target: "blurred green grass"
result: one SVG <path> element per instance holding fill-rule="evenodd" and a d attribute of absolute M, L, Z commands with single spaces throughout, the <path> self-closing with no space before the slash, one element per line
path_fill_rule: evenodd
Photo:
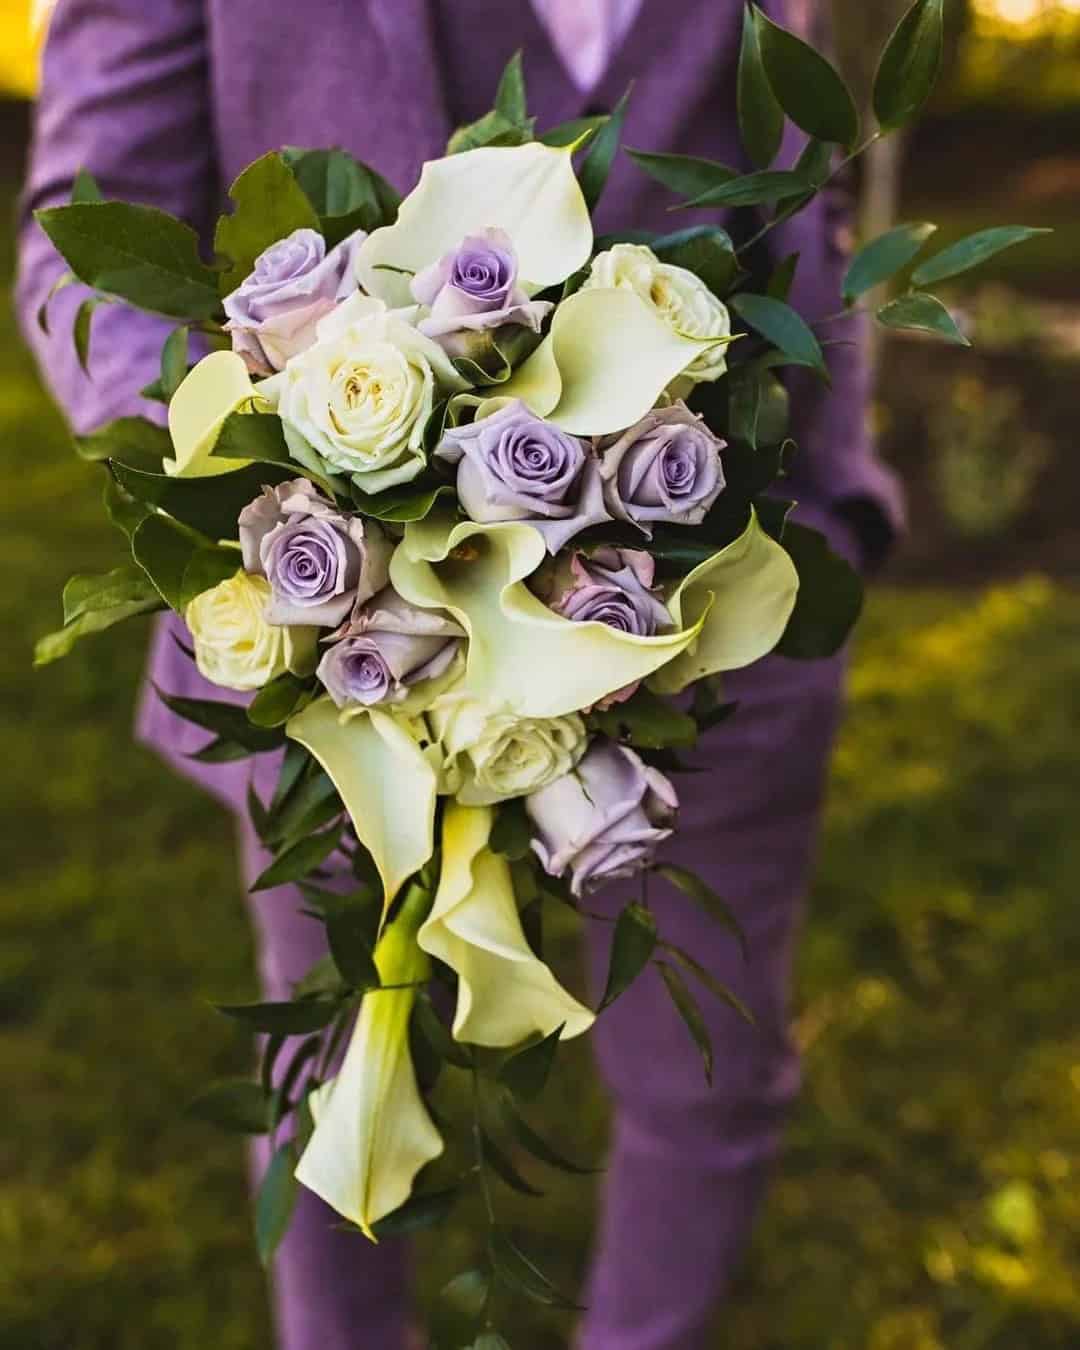
<path fill-rule="evenodd" d="M 835 763 L 824 851 L 800 966 L 796 1026 L 807 1055 L 808 1083 L 746 1275 L 713 1340 L 732 1350 L 1064 1350 L 1080 1343 L 1080 1049 L 1074 973 L 1080 954 L 1080 831 L 1080 596 L 1037 578 L 982 594 L 884 590 L 873 597 L 855 655 L 851 711 Z M 0 449 L 6 468 L 0 548 L 5 771 L 0 782 L 6 851 L 0 918 L 0 1075 L 10 1095 L 0 1119 L 0 1350 L 263 1350 L 270 1345 L 261 1275 L 252 1254 L 241 1145 L 176 1117 L 179 1107 L 210 1076 L 244 1069 L 248 1048 L 206 1005 L 207 997 L 251 992 L 251 948 L 235 879 L 230 822 L 129 740 L 142 656 L 134 628 L 96 640 L 64 663 L 32 673 L 31 642 L 57 623 L 60 587 L 70 572 L 110 567 L 121 547 L 99 517 L 96 474 L 71 456 L 60 423 L 41 395 L 6 308 L 0 318 Z M 540 1123 L 580 1156 L 602 1146 L 605 1109 L 577 1057 L 568 1058 Z M 590 1221 L 577 1187 L 554 1181 L 544 1207 L 506 1209 L 541 1225 L 571 1279 L 584 1256 Z M 503 1326 L 515 1350 L 566 1345 L 565 1323 L 521 1308 Z M 468 1252 L 462 1219 L 424 1247 L 427 1298 Z"/>

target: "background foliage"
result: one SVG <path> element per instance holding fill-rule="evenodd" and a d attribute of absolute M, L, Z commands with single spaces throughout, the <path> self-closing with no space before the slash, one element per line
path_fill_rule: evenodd
<path fill-rule="evenodd" d="M 795 1028 L 807 1054 L 807 1087 L 751 1262 L 714 1342 L 734 1350 L 1060 1350 L 1080 1341 L 1080 1055 L 1073 972 L 1080 953 L 1080 845 L 1074 823 L 1080 790 L 1080 569 L 1070 507 L 1077 490 L 1073 402 L 1080 342 L 1080 169 L 1072 98 L 1080 84 L 1075 8 L 1029 0 L 976 1 L 935 115 L 909 147 L 903 219 L 944 219 L 957 235 L 983 224 L 964 185 L 994 186 L 987 213 L 1057 226 L 1057 233 L 1002 257 L 991 283 L 952 295 L 978 334 L 978 356 L 891 337 L 881 359 L 880 430 L 912 487 L 914 535 L 871 602 L 854 658 L 851 713 L 836 757 L 822 862 L 800 966 Z M 3 496 L 0 676 L 8 711 L 1 795 L 7 857 L 0 906 L 0 1072 L 11 1098 L 0 1124 L 0 1350 L 262 1350 L 269 1343 L 261 1276 L 253 1254 L 239 1145 L 174 1114 L 198 1084 L 247 1065 L 246 1042 L 198 997 L 244 998 L 252 991 L 251 950 L 235 879 L 229 822 L 127 739 L 142 659 L 127 635 L 35 675 L 29 665 L 32 640 L 53 625 L 56 594 L 69 572 L 108 567 L 114 543 L 100 523 L 93 470 L 75 460 L 19 346 L 6 304 L 0 319 L 0 451 L 12 488 Z M 601 1151 L 607 1121 L 600 1094 L 586 1095 L 580 1046 L 546 1100 L 548 1134 L 578 1157 Z M 556 1180 L 540 1216 L 551 1225 L 552 1265 L 572 1281 L 585 1255 L 589 1221 L 575 1188 Z M 465 1223 L 426 1245 L 425 1296 L 464 1262 Z M 26 84 L 32 67 L 3 26 L 21 6 L 0 5 L 0 81 Z M 0 104 L 0 141 L 7 145 L 0 199 L 13 196 L 23 115 Z M 512 1332 L 515 1349 L 565 1346 L 566 1328 L 557 1320 Z M 10 232 L 0 244 L 0 277 L 10 275 Z"/>

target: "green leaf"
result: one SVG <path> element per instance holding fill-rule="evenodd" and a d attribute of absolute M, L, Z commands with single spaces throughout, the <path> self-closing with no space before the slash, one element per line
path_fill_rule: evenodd
<path fill-rule="evenodd" d="M 546 132 L 538 138 L 543 144 L 554 147 L 568 146 L 582 141 L 584 137 L 594 135 L 608 119 L 609 113 L 576 118 L 560 124 Z"/>
<path fill-rule="evenodd" d="M 547 1036 L 510 1056 L 501 1066 L 499 1072 L 499 1081 L 517 1096 L 526 1100 L 532 1100 L 539 1096 L 547 1082 L 556 1057 L 562 1032 L 564 1028 L 560 1026 Z"/>
<path fill-rule="evenodd" d="M 295 1145 L 289 1140 L 275 1151 L 259 1187 L 255 1204 L 255 1237 L 258 1256 L 264 1267 L 269 1266 L 290 1224 L 298 1192 L 298 1183 L 294 1175 L 296 1163 Z"/>
<path fill-rule="evenodd" d="M 166 693 L 155 686 L 158 697 L 176 715 L 224 739 L 243 746 L 251 753 L 259 753 L 280 747 L 283 738 L 280 733 L 255 727 L 249 723 L 245 709 L 239 705 L 216 700 L 194 699 Z"/>
<path fill-rule="evenodd" d="M 269 889 L 296 881 L 318 868 L 334 851 L 340 842 L 341 828 L 340 823 L 322 833 L 309 836 L 300 840 L 277 855 L 274 860 L 259 876 L 250 888 L 252 892 Z"/>
<path fill-rule="evenodd" d="M 635 902 L 628 905 L 621 912 L 616 922 L 611 949 L 606 987 L 600 1005 L 600 1012 L 611 1005 L 636 979 L 648 964 L 657 943 L 657 927 L 655 917 L 650 910 Z"/>
<path fill-rule="evenodd" d="M 330 778 L 320 769 L 284 794 L 281 790 L 281 783 L 285 780 L 286 772 L 297 760 L 289 758 L 289 751 L 298 743 L 289 741 L 282 769 L 282 779 L 271 803 L 271 827 L 268 833 L 269 843 L 280 845 L 291 836 L 300 836 L 311 832 L 310 821 L 318 816 L 324 806 L 336 806 L 342 810 L 336 788 Z"/>
<path fill-rule="evenodd" d="M 530 855 L 533 829 L 522 798 L 516 798 L 502 803 L 498 808 L 489 840 L 489 847 L 495 852 L 503 855 L 512 861 L 517 861 Z"/>
<path fill-rule="evenodd" d="M 198 547 L 189 534 L 182 531 L 170 520 L 158 514 L 150 514 L 136 528 L 131 536 L 132 555 L 167 604 L 177 612 L 182 612 L 184 605 L 184 577 Z M 234 560 L 233 572 L 237 566 Z"/>
<path fill-rule="evenodd" d="M 252 271 L 257 257 L 266 249 L 300 228 L 320 229 L 319 218 L 293 173 L 278 152 L 270 152 L 255 161 L 236 178 L 228 192 L 234 204 L 233 214 L 221 216 L 216 229 L 214 244 L 216 252 L 231 260 L 232 265 L 220 274 L 220 292 L 225 295 L 238 287 Z"/>
<path fill-rule="evenodd" d="M 870 241 L 855 254 L 846 272 L 842 286 L 842 293 L 845 303 L 851 303 L 861 295 L 889 280 L 910 263 L 923 247 L 928 238 L 936 231 L 937 226 L 928 222 L 918 222 L 898 226 Z"/>
<path fill-rule="evenodd" d="M 652 869 L 691 898 L 713 918 L 736 937 L 745 957 L 747 953 L 747 941 L 745 933 L 735 914 L 719 894 L 694 872 L 681 866 L 673 864 L 661 864 Z"/>
<path fill-rule="evenodd" d="M 960 329 L 944 304 L 934 296 L 924 291 L 901 296 L 878 309 L 875 315 L 878 322 L 889 328 L 915 330 L 935 335 L 957 345 L 970 346 L 970 341 Z"/>
<path fill-rule="evenodd" d="M 485 1165 L 511 1189 L 521 1194 L 534 1198 L 541 1198 L 545 1193 L 535 1187 L 521 1175 L 511 1160 L 485 1130 L 480 1129 L 479 1133 Z"/>
<path fill-rule="evenodd" d="M 51 335 L 48 316 L 49 305 L 54 296 L 78 280 L 71 271 L 65 270 L 56 279 L 51 286 L 45 298 L 38 307 L 36 321 L 41 332 L 47 336 Z"/>
<path fill-rule="evenodd" d="M 100 188 L 94 176 L 84 167 L 80 167 L 75 176 L 69 202 L 74 203 L 100 202 L 104 199 Z"/>
<path fill-rule="evenodd" d="M 459 1194 L 457 1188 L 448 1188 L 443 1190 L 412 1196 L 399 1209 L 377 1221 L 371 1228 L 378 1240 L 388 1237 L 405 1235 L 441 1224 L 447 1218 Z"/>
<path fill-rule="evenodd" d="M 248 708 L 247 713 L 249 721 L 256 726 L 270 728 L 282 726 L 297 709 L 297 705 L 310 691 L 310 681 L 299 678 L 289 672 L 285 672 L 258 691 Z"/>
<path fill-rule="evenodd" d="M 1035 236 L 1050 233 L 1048 229 L 1017 226 L 993 227 L 970 235 L 942 250 L 921 264 L 913 274 L 912 280 L 916 286 L 929 285 L 960 274 L 980 265 L 1002 251 Z"/>
<path fill-rule="evenodd" d="M 180 589 L 180 603 L 179 612 L 183 613 L 190 602 L 199 595 L 235 575 L 240 565 L 240 558 L 237 552 L 229 549 L 198 547 L 191 554 L 183 571 Z M 268 723 L 256 723 L 256 725 L 273 725 Z"/>
<path fill-rule="evenodd" d="M 712 188 L 683 203 L 684 207 L 744 206 L 770 204 L 806 194 L 809 188 L 813 186 L 802 172 L 797 170 L 765 170 L 733 178 Z"/>
<path fill-rule="evenodd" d="M 697 727 L 693 720 L 673 703 L 660 697 L 642 685 L 630 699 L 602 710 L 596 710 L 590 715 L 589 722 L 604 734 L 615 740 L 619 740 L 641 749 L 688 748 L 693 746 L 697 737 Z M 705 556 L 712 556 L 713 549 Z"/>
<path fill-rule="evenodd" d="M 174 329 L 165 342 L 162 349 L 160 382 L 162 394 L 167 401 L 171 399 L 186 376 L 188 369 L 188 347 L 189 329 L 186 325 Z"/>
<path fill-rule="evenodd" d="M 944 46 L 943 0 L 915 0 L 892 33 L 884 49 L 874 78 L 873 91 L 874 112 L 883 131 L 891 131 L 910 121 L 929 98 L 940 72 Z"/>
<path fill-rule="evenodd" d="M 351 988 L 362 991 L 378 989 L 381 983 L 372 954 L 376 936 L 377 922 L 374 907 L 346 906 L 327 919 L 327 937 L 331 955 L 338 971 Z"/>
<path fill-rule="evenodd" d="M 198 237 L 192 227 L 154 207 L 110 201 L 81 203 L 36 211 L 34 215 L 79 280 L 103 292 L 125 300 L 142 309 L 185 320 L 212 319 L 219 311 L 217 274 L 200 259 Z"/>
<path fill-rule="evenodd" d="M 512 123 L 521 125 L 526 121 L 528 116 L 525 84 L 522 61 L 522 53 L 519 48 L 511 57 L 503 71 L 497 89 L 495 101 L 495 111 Z"/>
<path fill-rule="evenodd" d="M 249 757 L 252 752 L 245 747 L 238 744 L 219 737 L 186 757 L 198 763 L 216 764 L 232 762 Z"/>
<path fill-rule="evenodd" d="M 90 375 L 89 364 L 92 318 L 97 309 L 108 301 L 103 297 L 91 297 L 81 302 L 76 313 L 73 325 L 73 340 L 79 365 L 85 374 Z"/>
<path fill-rule="evenodd" d="M 162 609 L 160 598 L 141 571 L 133 564 L 127 564 L 101 576 L 78 575 L 70 579 L 64 589 L 65 624 L 63 628 L 38 640 L 34 652 L 34 666 L 43 666 L 68 654 L 77 641 L 84 637 L 104 630 L 126 619 Z"/>
<path fill-rule="evenodd" d="M 820 54 L 794 34 L 771 21 L 757 6 L 752 6 L 763 65 L 774 95 L 787 116 L 807 134 L 819 140 L 837 143 L 850 148 L 858 137 L 859 121 L 855 103 L 845 83 L 831 64 Z"/>
<path fill-rule="evenodd" d="M 720 981 L 689 953 L 682 948 L 666 941 L 660 941 L 659 946 L 702 983 L 718 998 L 729 1006 L 750 1026 L 756 1026 L 756 1020 L 752 1012 L 742 999 Z"/>
<path fill-rule="evenodd" d="M 369 232 L 394 221 L 400 200 L 399 194 L 385 179 L 369 166 L 339 148 L 307 150 L 297 147 L 287 147 L 280 153 L 320 218 L 322 231 L 329 249 L 359 228 Z"/>
<path fill-rule="evenodd" d="M 769 297 L 784 302 L 788 300 L 799 262 L 800 254 L 796 252 L 785 257 L 776 267 L 769 278 L 767 285 L 766 292 Z"/>
<path fill-rule="evenodd" d="M 626 154 L 648 175 L 681 196 L 687 198 L 696 198 L 739 177 L 738 171 L 722 163 L 703 158 L 676 154 L 642 151 L 627 148 Z"/>
<path fill-rule="evenodd" d="M 265 1133 L 269 1130 L 271 1099 L 261 1085 L 246 1079 L 230 1079 L 212 1085 L 193 1100 L 187 1108 L 187 1114 L 232 1132 L 255 1134 Z"/>
<path fill-rule="evenodd" d="M 488 1238 L 488 1254 L 496 1277 L 511 1290 L 521 1294 L 540 1304 L 570 1311 L 584 1311 L 581 1307 L 558 1289 L 502 1228 L 492 1228 Z"/>
<path fill-rule="evenodd" d="M 281 420 L 276 413 L 232 412 L 225 418 L 211 454 L 222 458 L 247 459 L 262 462 L 285 464 L 292 462 L 284 434 Z"/>
<path fill-rule="evenodd" d="M 747 7 L 744 11 L 737 79 L 737 104 L 739 128 L 742 142 L 752 162 L 763 170 L 774 160 L 779 150 L 784 130 L 784 113 L 771 87 L 763 65 L 757 27 L 752 8 Z"/>
<path fill-rule="evenodd" d="M 653 242 L 653 250 L 663 261 L 685 268 L 698 276 L 715 295 L 723 296 L 734 282 L 740 271 L 733 243 L 727 232 L 718 226 L 695 226 L 661 237 Z"/>
<path fill-rule="evenodd" d="M 784 533 L 783 546 L 792 558 L 800 578 L 795 607 L 776 650 L 789 658 L 802 659 L 821 659 L 834 654 L 844 643 L 861 612 L 863 600 L 863 587 L 859 576 L 847 561 L 832 551 L 824 535 L 817 531 L 795 523 L 788 523 Z"/>
<path fill-rule="evenodd" d="M 260 494 L 264 484 L 276 484 L 295 476 L 295 466 L 290 467 L 255 463 L 231 472 L 207 477 L 187 478 L 147 472 L 133 468 L 116 460 L 109 460 L 110 470 L 122 488 L 135 499 L 157 507 L 171 516 L 213 540 L 236 539 L 238 532 L 237 521 L 241 510 Z"/>
<path fill-rule="evenodd" d="M 477 1337 L 473 1343 L 472 1350 L 511 1350 L 509 1343 L 498 1333 L 491 1331 L 486 1331 Z"/>
<path fill-rule="evenodd" d="M 555 1169 L 574 1175 L 593 1175 L 602 1169 L 582 1166 L 568 1159 L 539 1135 L 517 1110 L 509 1096 L 503 1096 L 500 1101 L 500 1111 L 506 1126 L 516 1138 L 517 1142 L 538 1160 Z"/>
<path fill-rule="evenodd" d="M 423 519 L 430 513 L 440 496 L 455 492 L 450 484 L 441 484 L 434 487 L 418 490 L 409 486 L 389 489 L 380 493 L 371 495 L 359 493 L 358 505 L 364 514 L 386 522 L 405 523 Z"/>
<path fill-rule="evenodd" d="M 578 171 L 580 187 L 590 213 L 594 211 L 607 181 L 620 141 L 628 103 L 632 90 L 632 84 L 624 93 L 608 118 L 594 135 Z"/>
<path fill-rule="evenodd" d="M 731 299 L 731 307 L 752 327 L 783 353 L 792 363 L 813 368 L 828 381 L 828 370 L 820 344 L 802 316 L 787 303 L 768 296 L 742 292 Z"/>
<path fill-rule="evenodd" d="M 247 1026 L 257 1032 L 281 1036 L 309 1035 L 328 1026 L 340 1009 L 339 1001 L 320 999 L 309 999 L 301 1001 L 279 1002 L 262 1002 L 233 1005 L 215 1005 L 218 1012 Z"/>
<path fill-rule="evenodd" d="M 657 961 L 657 966 L 674 1006 L 688 1029 L 702 1057 L 707 1084 L 712 1085 L 713 1055 L 711 1041 L 706 1024 L 696 1000 L 679 972 L 667 962 Z"/>
<path fill-rule="evenodd" d="M 533 125 L 531 120 L 523 125 L 511 121 L 493 109 L 476 121 L 456 129 L 448 141 L 447 155 L 457 154 L 473 149 L 491 145 L 514 146 L 526 143 L 532 139 Z"/>
<path fill-rule="evenodd" d="M 470 1051 L 453 1039 L 448 1029 L 426 995 L 422 994 L 417 998 L 414 1008 L 412 1021 L 417 1034 L 425 1043 L 436 1058 L 458 1068 L 469 1069 L 473 1062 Z"/>
<path fill-rule="evenodd" d="M 463 1272 L 449 1281 L 439 1293 L 436 1307 L 435 1324 L 437 1333 L 436 1344 L 461 1345 L 484 1313 L 490 1294 L 490 1277 L 486 1271 L 475 1268 Z"/>
<path fill-rule="evenodd" d="M 90 434 L 72 438 L 76 452 L 84 461 L 97 462 L 116 457 L 128 464 L 151 471 L 160 471 L 161 457 L 172 454 L 172 443 L 167 429 L 143 417 L 123 417 L 106 424 Z"/>

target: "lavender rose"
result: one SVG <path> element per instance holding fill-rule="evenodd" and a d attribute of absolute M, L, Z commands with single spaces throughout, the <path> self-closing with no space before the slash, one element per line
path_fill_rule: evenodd
<path fill-rule="evenodd" d="M 375 523 L 341 512 L 307 480 L 300 478 L 266 490 L 239 514 L 239 535 L 245 571 L 266 577 L 273 593 L 266 617 L 273 624 L 300 624 L 333 627 L 340 624 L 355 604 L 362 604 L 387 583 L 391 544 Z"/>
<path fill-rule="evenodd" d="M 254 375 L 270 375 L 284 367 L 290 358 L 309 347 L 315 340 L 317 322 L 357 287 L 353 263 L 354 252 L 366 234 L 358 230 L 327 253 L 324 236 L 312 229 L 301 228 L 263 251 L 256 260 L 253 271 L 223 302 L 234 351 L 241 355 Z"/>
<path fill-rule="evenodd" d="M 571 891 L 576 897 L 611 880 L 628 877 L 648 865 L 660 843 L 669 837 L 679 799 L 671 782 L 660 772 L 645 764 L 633 750 L 606 740 L 596 740 L 574 770 L 524 799 L 527 812 L 538 830 L 532 846 L 547 874 L 558 877 L 571 870 Z"/>
<path fill-rule="evenodd" d="M 610 518 L 603 502 L 599 466 L 590 449 L 581 440 L 534 415 L 521 400 L 515 400 L 480 420 L 448 431 L 435 452 L 440 458 L 458 464 L 457 495 L 469 518 L 481 523 L 526 520 L 541 532 L 550 553 L 554 554 L 582 529 Z"/>
<path fill-rule="evenodd" d="M 602 548 L 587 557 L 577 552 L 570 560 L 571 583 L 551 603 L 551 607 L 568 618 L 580 622 L 592 621 L 604 623 L 620 631 L 641 637 L 653 636 L 661 629 L 671 625 L 672 619 L 666 606 L 651 589 L 655 574 L 655 561 L 647 552 L 614 548 Z"/>
<path fill-rule="evenodd" d="M 606 505 L 615 518 L 633 522 L 649 538 L 655 522 L 663 522 L 698 526 L 725 486 L 720 453 L 727 443 L 714 436 L 701 419 L 680 402 L 669 407 L 652 410 L 624 433 L 601 443 L 601 470 Z"/>
<path fill-rule="evenodd" d="M 322 657 L 316 674 L 338 707 L 399 703 L 405 699 L 413 686 L 446 673 L 463 646 L 464 630 L 443 613 L 415 608 L 388 586 L 357 610 L 349 623 L 331 637 L 332 644 Z"/>
<path fill-rule="evenodd" d="M 478 345 L 476 336 L 509 324 L 537 332 L 553 305 L 549 302 L 531 300 L 517 282 L 517 258 L 509 236 L 501 229 L 492 228 L 464 239 L 461 245 L 415 276 L 410 287 L 417 302 L 429 308 L 430 314 L 417 324 L 420 332 L 437 341 L 451 356 L 473 356 Z"/>

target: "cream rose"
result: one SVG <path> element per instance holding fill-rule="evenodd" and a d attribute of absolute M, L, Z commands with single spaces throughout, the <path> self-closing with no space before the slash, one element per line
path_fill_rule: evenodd
<path fill-rule="evenodd" d="M 272 596 L 267 579 L 240 571 L 199 595 L 188 604 L 184 617 L 192 635 L 197 668 L 206 679 L 222 687 L 243 691 L 257 690 L 287 670 L 303 674 L 313 669 L 319 628 L 304 626 L 278 626 L 269 624 L 264 615 Z"/>
<path fill-rule="evenodd" d="M 413 479 L 424 466 L 423 430 L 438 397 L 467 387 L 441 348 L 411 325 L 416 309 L 389 311 L 382 301 L 356 294 L 318 324 L 316 343 L 290 360 L 282 372 L 259 386 L 281 416 L 289 448 L 301 463 L 308 463 L 311 449 L 330 470 L 348 474 L 360 489 L 371 494 Z"/>
<path fill-rule="evenodd" d="M 631 290 L 652 307 L 674 331 L 683 336 L 697 338 L 729 337 L 731 330 L 729 311 L 697 275 L 688 269 L 664 262 L 646 245 L 620 243 L 594 257 L 584 288 L 599 287 Z M 716 380 L 726 370 L 726 346 L 720 345 L 705 350 L 686 367 L 682 375 L 696 383 Z"/>
<path fill-rule="evenodd" d="M 506 712 L 495 712 L 483 704 L 452 692 L 436 702 L 427 717 L 444 756 L 443 781 L 440 790 L 454 795 L 464 805 L 481 806 L 533 792 L 571 771 L 585 752 L 588 737 L 583 720 L 576 713 L 551 719 L 520 718 Z"/>

